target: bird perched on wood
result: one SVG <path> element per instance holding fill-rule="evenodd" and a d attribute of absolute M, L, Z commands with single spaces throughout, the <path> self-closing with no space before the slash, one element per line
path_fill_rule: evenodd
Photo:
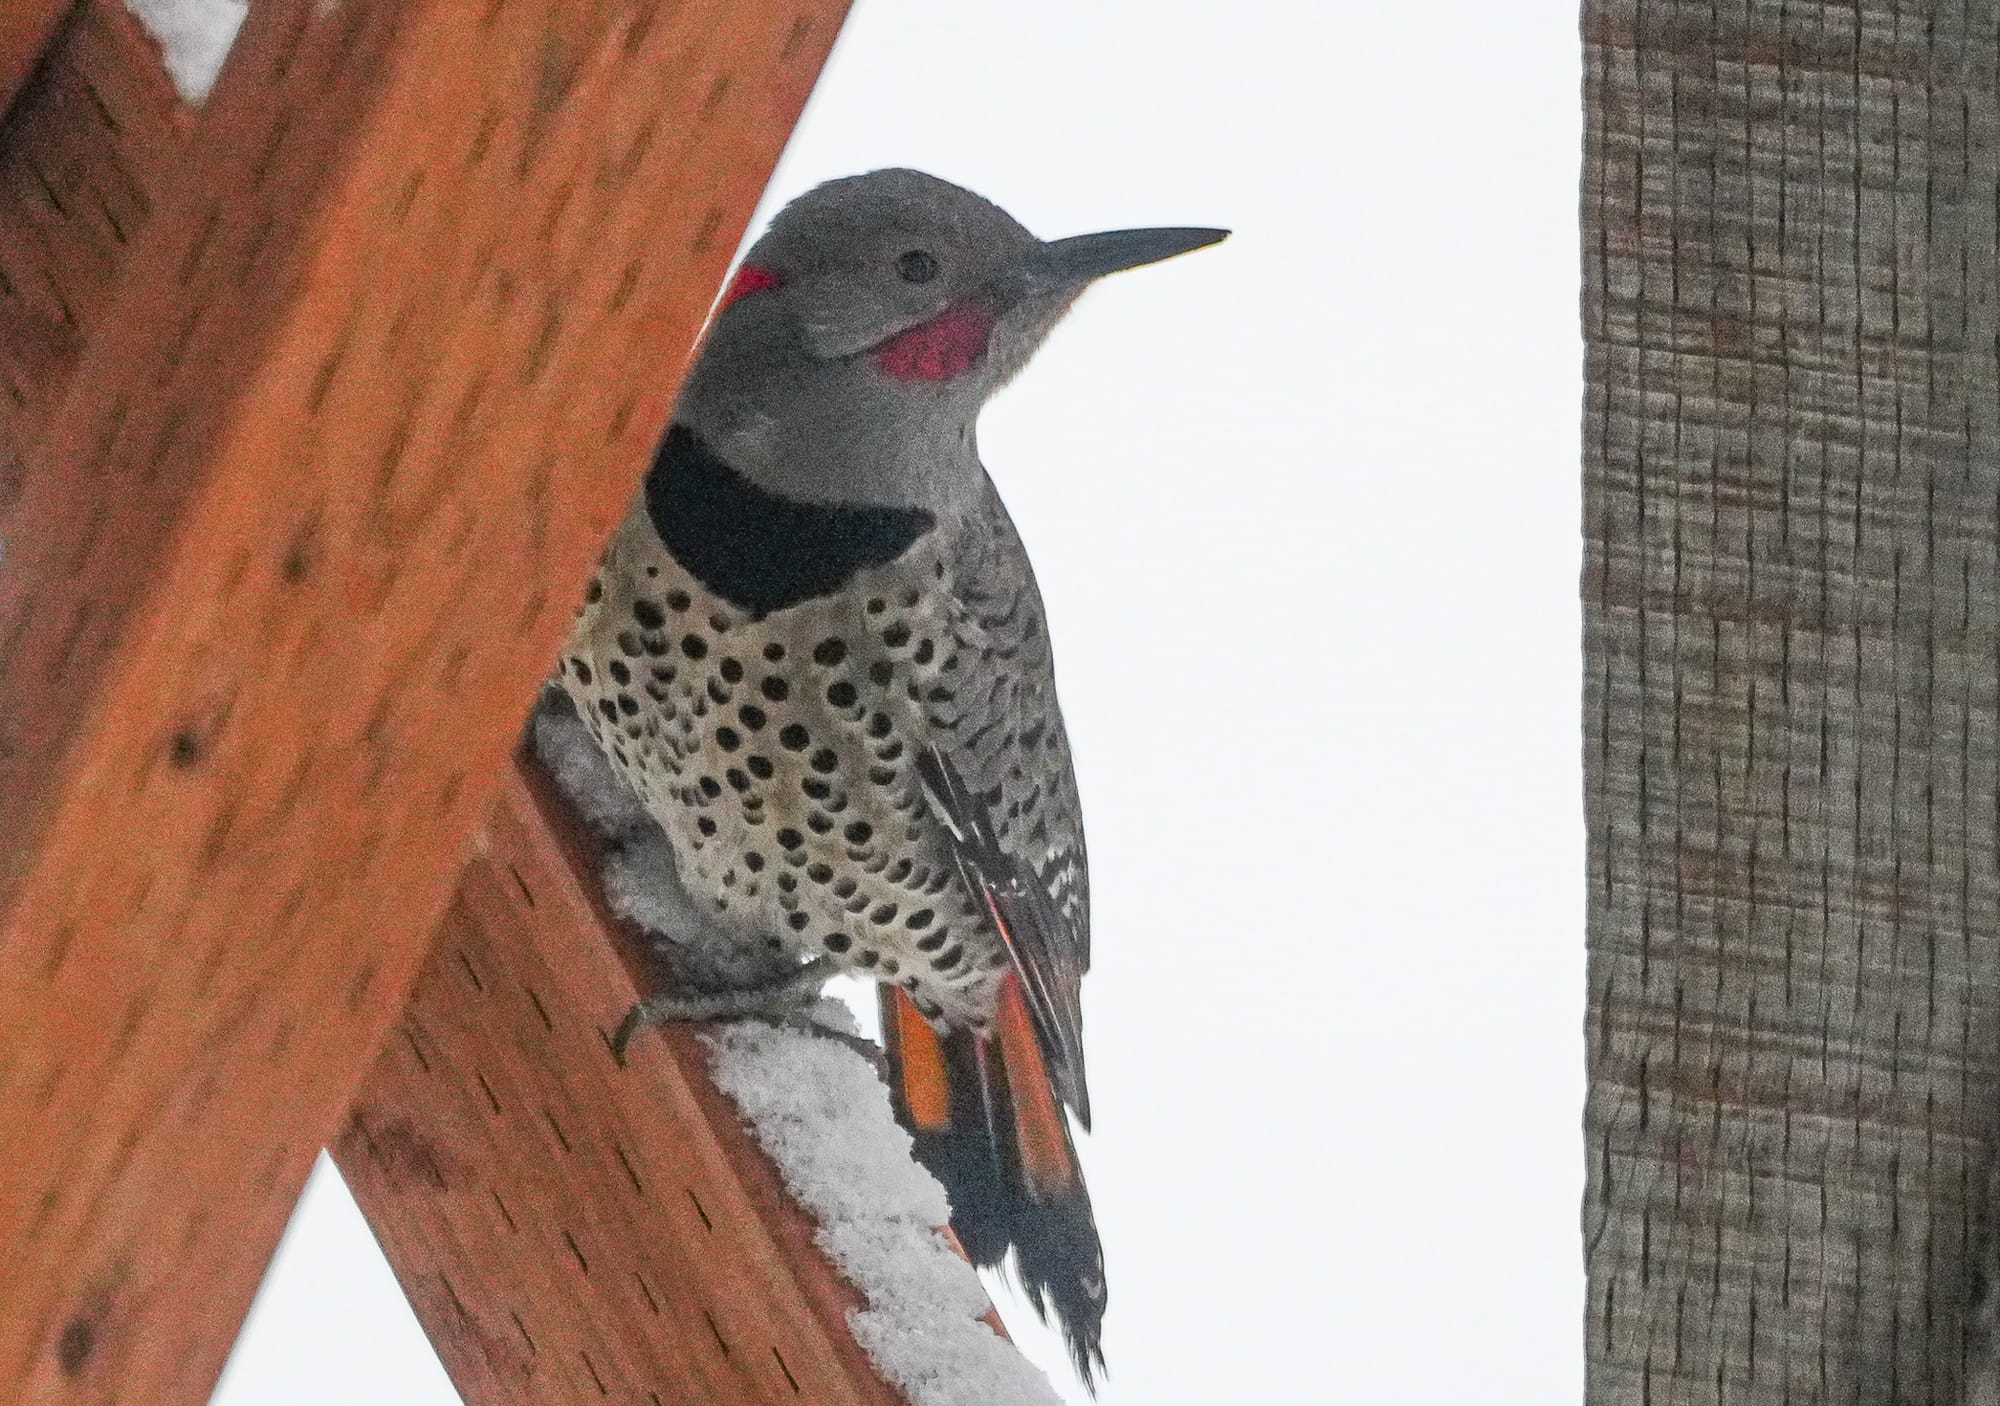
<path fill-rule="evenodd" d="M 925 1163 L 945 1182 L 959 1238 L 979 1264 L 999 1263 L 1009 1248 L 1038 1311 L 1056 1310 L 1081 1377 L 1101 1365 L 1102 1252 L 1063 1109 L 1088 1128 L 1079 992 L 1089 957 L 1088 885 L 1082 820 L 1040 599 L 1026 552 L 976 451 L 977 415 L 1093 279 L 1220 241 L 1220 229 L 1136 229 L 1043 242 L 983 197 L 914 170 L 885 170 L 820 185 L 785 208 L 734 274 L 637 501 L 601 561 L 560 666 L 560 680 L 616 768 L 668 835 L 681 883 L 727 941 L 784 958 L 773 984 L 720 997 L 669 992 L 635 1009 L 623 1036 L 638 1024 L 766 1009 L 810 999 L 836 970 L 879 981 L 893 1100 Z"/>

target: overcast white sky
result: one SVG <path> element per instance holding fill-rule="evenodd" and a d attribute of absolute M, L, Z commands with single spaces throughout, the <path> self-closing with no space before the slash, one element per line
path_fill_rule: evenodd
<path fill-rule="evenodd" d="M 1222 248 L 1118 278 L 1090 295 L 982 424 L 982 448 L 1033 553 L 1047 598 L 1090 827 L 1097 965 L 1085 989 L 1096 1135 L 1084 1147 L 1111 1279 L 1104 1406 L 1276 1401 L 1557 1402 L 1580 1396 L 1583 998 L 1576 189 L 1580 70 L 1573 0 L 1077 4 L 1077 0 L 861 0 L 776 180 L 773 203 L 834 174 L 911 164 L 980 190 L 1046 236 L 1149 223 L 1230 225 Z M 336 1176 L 321 1167 L 216 1399 L 232 1406 L 456 1401 Z M 1080 1396 L 1052 1339 L 1000 1288 L 1007 1323 L 1062 1389 Z"/>

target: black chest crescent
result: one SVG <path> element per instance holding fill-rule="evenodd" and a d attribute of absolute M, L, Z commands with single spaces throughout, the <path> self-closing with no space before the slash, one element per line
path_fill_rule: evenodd
<path fill-rule="evenodd" d="M 808 503 L 784 497 L 758 487 L 716 455 L 684 425 L 669 428 L 645 480 L 645 501 L 651 523 L 673 557 L 709 590 L 738 607 L 759 615 L 838 591 L 860 570 L 894 561 L 936 523 L 931 514 L 916 509 Z"/>

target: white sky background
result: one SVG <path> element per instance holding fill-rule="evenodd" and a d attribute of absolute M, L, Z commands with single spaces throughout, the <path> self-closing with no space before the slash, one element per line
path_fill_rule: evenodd
<path fill-rule="evenodd" d="M 834 174 L 911 164 L 980 190 L 1045 237 L 1149 223 L 1231 225 L 1228 245 L 1114 279 L 1088 297 L 981 424 L 981 447 L 1034 555 L 1047 601 L 1089 822 L 1097 964 L 1085 990 L 1096 1135 L 1082 1148 L 1109 1261 L 1106 1406 L 1247 1401 L 1559 1402 L 1580 1396 L 1583 982 L 1579 620 L 1578 41 L 1572 0 L 1077 4 L 1076 0 L 861 0 L 774 184 L 774 203 Z M 234 1406 L 456 1402 L 337 1177 L 321 1166 L 216 1400 Z M 1080 1402 L 1058 1347 L 1002 1288 L 1001 1310 L 1024 1347 Z"/>

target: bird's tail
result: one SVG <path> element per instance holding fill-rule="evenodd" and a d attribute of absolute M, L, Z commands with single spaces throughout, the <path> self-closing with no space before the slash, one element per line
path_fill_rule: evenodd
<path fill-rule="evenodd" d="M 1053 1308 L 1080 1378 L 1094 1389 L 1094 1371 L 1102 1368 L 1101 1327 L 1106 1300 L 1101 1246 L 1073 1142 L 1017 982 L 1011 975 L 1004 981 L 993 1033 L 983 1038 L 968 1029 L 939 1035 L 902 990 L 884 985 L 879 994 L 890 1085 L 898 1117 L 913 1135 L 917 1159 L 942 1182 L 952 1205 L 952 1227 L 975 1264 L 997 1265 L 1013 1247 L 1020 1279 L 1038 1313 L 1047 1319 Z"/>

